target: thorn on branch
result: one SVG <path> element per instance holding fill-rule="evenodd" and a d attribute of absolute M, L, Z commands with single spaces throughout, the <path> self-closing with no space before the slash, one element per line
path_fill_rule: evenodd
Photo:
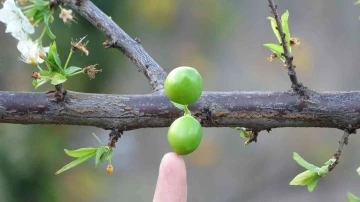
<path fill-rule="evenodd" d="M 141 40 L 140 39 L 136 37 L 134 40 L 139 44 L 141 45 Z"/>
<path fill-rule="evenodd" d="M 79 7 L 82 6 L 86 5 L 85 4 L 85 0 L 76 0 L 75 5 Z"/>
<path fill-rule="evenodd" d="M 117 128 L 116 128 L 112 129 L 112 130 L 109 135 L 109 139 L 108 146 L 112 148 L 115 148 L 116 143 L 123 133 L 123 131 Z"/>
<path fill-rule="evenodd" d="M 350 124 L 347 129 L 344 130 L 344 133 L 341 139 L 340 139 L 338 143 L 338 147 L 332 158 L 333 162 L 328 168 L 328 170 L 329 172 L 333 170 L 339 162 L 339 159 L 342 153 L 342 152 L 344 145 L 347 145 L 348 143 L 349 136 L 352 134 L 356 134 L 356 129 L 352 128 L 352 127 Z"/>
<path fill-rule="evenodd" d="M 106 49 L 111 48 L 116 48 L 116 42 L 114 41 L 106 40 L 103 44 Z"/>

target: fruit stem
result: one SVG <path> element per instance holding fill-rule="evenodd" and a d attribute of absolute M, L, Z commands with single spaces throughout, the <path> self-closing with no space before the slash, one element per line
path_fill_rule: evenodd
<path fill-rule="evenodd" d="M 188 105 L 184 105 L 184 115 L 191 115 L 191 113 L 189 109 L 188 110 Z"/>

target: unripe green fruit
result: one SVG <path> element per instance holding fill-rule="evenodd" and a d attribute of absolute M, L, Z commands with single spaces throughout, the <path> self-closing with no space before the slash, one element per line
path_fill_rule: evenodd
<path fill-rule="evenodd" d="M 168 140 L 169 144 L 173 150 L 175 152 L 180 155 L 186 155 L 191 153 L 195 150 L 196 150 L 200 143 L 202 138 L 202 128 L 200 123 L 195 118 L 190 115 L 184 115 L 173 122 L 169 128 L 168 133 Z"/>
<path fill-rule="evenodd" d="M 189 67 L 182 66 L 184 67 L 178 67 L 171 71 L 167 77 L 164 84 L 165 93 L 170 100 L 176 103 L 184 105 L 188 105 L 196 102 L 201 95 L 202 91 L 202 78 L 196 69 Z"/>

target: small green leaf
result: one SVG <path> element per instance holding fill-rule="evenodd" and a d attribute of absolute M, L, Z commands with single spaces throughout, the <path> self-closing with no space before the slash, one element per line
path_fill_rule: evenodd
<path fill-rule="evenodd" d="M 95 155 L 95 153 L 91 153 L 91 154 L 86 155 L 75 160 L 66 165 L 55 173 L 55 174 L 59 174 L 76 166 L 84 162 L 89 159 L 93 156 Z"/>
<path fill-rule="evenodd" d="M 41 76 L 46 76 L 51 77 L 52 76 L 50 72 L 49 71 L 41 70 L 40 73 Z"/>
<path fill-rule="evenodd" d="M 104 145 L 104 143 L 101 143 L 103 142 L 99 139 L 98 135 L 97 137 L 95 133 L 93 133 L 93 135 L 101 145 Z"/>
<path fill-rule="evenodd" d="M 47 57 L 50 63 L 51 61 L 52 65 L 56 65 L 56 70 L 52 70 L 58 72 L 60 71 L 58 70 L 63 68 L 62 67 L 58 52 L 57 53 L 57 48 L 55 40 L 50 46 L 49 50 L 48 57 Z"/>
<path fill-rule="evenodd" d="M 33 86 L 34 84 L 35 89 L 44 84 L 48 82 L 49 80 L 50 79 L 42 78 L 41 79 L 37 79 L 32 81 Z"/>
<path fill-rule="evenodd" d="M 288 24 L 289 13 L 288 9 L 281 17 L 282 24 L 282 28 L 285 35 L 285 37 L 286 45 L 287 45 L 290 52 L 291 54 L 290 39 L 290 32 Z"/>
<path fill-rule="evenodd" d="M 353 4 L 356 5 L 360 4 L 360 0 L 358 0 Z"/>
<path fill-rule="evenodd" d="M 33 2 L 37 10 L 43 10 L 47 8 L 49 2 L 44 1 L 40 0 L 36 0 Z"/>
<path fill-rule="evenodd" d="M 82 70 L 82 68 L 73 66 L 71 66 L 67 68 L 66 67 L 65 74 L 68 76 L 76 72 L 77 71 Z"/>
<path fill-rule="evenodd" d="M 230 127 L 235 130 L 242 131 L 246 129 L 243 127 Z"/>
<path fill-rule="evenodd" d="M 319 177 L 317 173 L 309 170 L 307 170 L 297 175 L 290 183 L 290 185 L 300 185 L 302 186 L 307 185 L 313 181 L 314 179 Z"/>
<path fill-rule="evenodd" d="M 61 61 L 59 57 L 59 54 L 58 53 L 54 53 L 54 55 L 55 63 L 56 63 L 58 67 L 60 67 L 61 70 L 62 68 Z"/>
<path fill-rule="evenodd" d="M 277 57 L 281 59 L 283 62 L 284 60 L 283 52 L 283 47 L 279 45 L 275 44 L 263 44 L 264 46 L 269 48 L 272 51 L 277 54 Z"/>
<path fill-rule="evenodd" d="M 60 74 L 56 74 L 53 78 L 51 82 L 52 85 L 57 85 L 65 82 L 67 79 L 66 77 Z"/>
<path fill-rule="evenodd" d="M 360 167 L 356 170 L 359 175 L 360 175 Z"/>
<path fill-rule="evenodd" d="M 101 156 L 106 152 L 107 148 L 106 146 L 103 146 L 99 147 L 96 153 L 95 162 L 95 164 L 96 166 L 100 164 L 101 160 Z"/>
<path fill-rule="evenodd" d="M 60 72 L 60 70 L 57 66 L 56 64 L 51 61 L 50 61 L 48 57 L 45 56 L 41 58 L 45 61 L 45 63 L 48 68 L 49 72 Z"/>
<path fill-rule="evenodd" d="M 105 160 L 110 160 L 112 158 L 113 154 L 113 149 L 108 147 L 109 146 L 106 146 L 106 150 L 100 158 L 100 163 Z"/>
<path fill-rule="evenodd" d="M 360 202 L 360 198 L 359 198 L 351 193 L 349 192 L 348 191 L 347 195 L 349 202 Z"/>
<path fill-rule="evenodd" d="M 77 158 L 90 154 L 95 154 L 97 152 L 98 148 L 79 148 L 81 149 L 74 150 L 70 150 L 64 149 L 65 153 L 69 156 Z"/>
<path fill-rule="evenodd" d="M 318 172 L 317 172 L 319 176 L 323 177 L 324 176 L 329 172 L 329 165 L 324 165 L 326 166 L 321 166 L 323 167 L 319 168 Z"/>
<path fill-rule="evenodd" d="M 53 72 L 61 72 L 61 66 L 57 65 L 57 63 L 55 57 L 59 57 L 57 50 L 56 42 L 54 41 L 50 46 L 49 50 L 48 55 L 47 57 L 44 57 L 45 62 L 46 62 L 49 69 L 50 70 Z"/>
<path fill-rule="evenodd" d="M 111 148 L 103 155 L 106 160 L 110 160 L 112 158 L 113 154 L 113 149 Z"/>
<path fill-rule="evenodd" d="M 305 160 L 298 154 L 295 151 L 293 154 L 293 159 L 300 165 L 306 169 L 307 169 L 316 173 L 320 171 L 320 168 L 314 165 L 309 163 Z"/>
<path fill-rule="evenodd" d="M 312 192 L 315 188 L 317 184 L 320 177 L 321 176 L 319 176 L 312 178 L 312 181 L 311 181 L 307 184 L 308 192 Z"/>
<path fill-rule="evenodd" d="M 184 105 L 179 104 L 171 101 L 173 105 L 177 108 L 181 110 L 185 110 L 185 109 Z"/>
<path fill-rule="evenodd" d="M 53 31 L 51 31 L 49 26 L 46 27 L 46 32 L 49 37 L 49 38 L 53 40 L 57 38 L 56 37 L 52 32 Z"/>
<path fill-rule="evenodd" d="M 280 44 L 281 44 L 281 38 L 278 30 L 277 29 L 277 25 L 276 20 L 272 17 L 270 17 L 266 18 L 270 20 L 272 29 L 274 33 Z"/>
<path fill-rule="evenodd" d="M 32 84 L 35 88 L 36 87 L 38 83 L 36 79 L 35 78 L 32 82 Z"/>
<path fill-rule="evenodd" d="M 44 18 L 44 22 L 46 26 L 49 26 L 50 20 L 50 19 L 52 15 L 50 11 L 51 10 L 46 10 L 48 11 L 43 13 Z"/>
<path fill-rule="evenodd" d="M 247 131 L 243 130 L 244 131 L 240 132 L 240 137 L 245 138 L 243 139 L 247 139 L 251 136 L 250 135 Z"/>

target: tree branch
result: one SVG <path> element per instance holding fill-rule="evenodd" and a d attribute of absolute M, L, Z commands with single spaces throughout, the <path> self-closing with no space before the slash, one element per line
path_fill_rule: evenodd
<path fill-rule="evenodd" d="M 347 145 L 348 143 L 349 136 L 354 133 L 356 133 L 356 130 L 353 129 L 351 125 L 350 126 L 348 129 L 344 130 L 344 133 L 342 137 L 339 141 L 338 143 L 339 143 L 338 147 L 332 158 L 333 160 L 334 158 L 334 162 L 329 166 L 328 170 L 331 171 L 334 169 L 339 162 L 339 159 L 342 153 L 342 152 L 344 145 Z"/>
<path fill-rule="evenodd" d="M 134 40 L 127 34 L 107 15 L 94 5 L 91 1 L 87 0 L 57 0 L 65 4 L 66 4 L 76 11 L 96 27 L 107 36 L 110 40 L 104 43 L 105 47 L 113 47 L 118 49 L 130 59 L 145 75 L 148 79 L 154 92 L 162 89 L 167 74 L 147 52 L 143 48 L 138 40 Z"/>
<path fill-rule="evenodd" d="M 320 127 L 346 129 L 350 123 L 354 129 L 360 128 L 360 91 L 352 92 L 326 92 L 322 93 L 312 92 L 307 92 L 309 99 L 303 100 L 295 94 L 276 92 L 204 92 L 200 99 L 194 104 L 189 106 L 193 115 L 199 119 L 204 127 L 227 127 L 240 126 L 260 130 L 283 127 Z M 66 99 L 61 103 L 52 101 L 53 96 L 42 93 L 18 92 L 0 92 L 0 123 L 29 124 L 52 124 L 93 126 L 108 129 L 117 128 L 122 131 L 143 128 L 167 127 L 177 118 L 182 115 L 182 111 L 174 107 L 163 93 L 140 95 L 115 95 L 79 93 L 68 91 Z"/>
<path fill-rule="evenodd" d="M 292 85 L 293 90 L 303 96 L 304 94 L 304 86 L 300 83 L 299 83 L 296 75 L 295 66 L 293 63 L 293 57 L 290 52 L 288 48 L 287 43 L 285 38 L 285 34 L 282 27 L 282 23 L 280 18 L 277 12 L 277 7 L 274 3 L 273 0 L 268 0 L 271 11 L 275 18 L 277 25 L 277 29 L 279 32 L 281 38 L 281 42 L 283 47 L 284 52 L 283 54 L 285 58 L 285 65 L 287 66 L 288 72 Z"/>

